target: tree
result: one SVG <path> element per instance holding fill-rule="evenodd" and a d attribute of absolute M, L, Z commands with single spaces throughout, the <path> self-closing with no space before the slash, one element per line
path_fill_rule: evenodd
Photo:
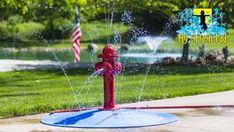
<path fill-rule="evenodd" d="M 32 5 L 33 1 L 29 0 L 1 0 L 0 3 L 0 20 L 3 20 L 8 19 L 9 15 L 23 15 L 27 13 L 28 13 L 28 7 Z"/>
<path fill-rule="evenodd" d="M 170 16 L 175 15 L 179 11 L 184 9 L 184 8 L 197 6 L 198 7 L 218 7 L 226 13 L 226 18 L 225 19 L 228 24 L 233 26 L 234 21 L 233 12 L 234 0 L 214 0 L 211 2 L 204 0 L 163 0 L 165 1 L 157 0 L 0 0 L 0 21 L 7 20 L 9 16 L 16 15 L 24 16 L 24 21 L 34 21 L 42 23 L 45 25 L 47 25 L 48 31 L 51 31 L 48 36 L 55 38 L 55 22 L 61 19 L 66 19 L 72 21 L 74 17 L 74 10 L 75 6 L 79 6 L 81 21 L 87 21 L 107 19 L 110 15 L 114 14 L 114 18 L 118 19 L 125 10 L 131 11 L 135 19 L 133 24 L 137 26 L 146 28 L 153 33 L 162 31 L 163 27 Z"/>

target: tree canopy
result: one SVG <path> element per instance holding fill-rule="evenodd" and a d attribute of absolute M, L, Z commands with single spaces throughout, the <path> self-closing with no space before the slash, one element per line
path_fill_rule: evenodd
<path fill-rule="evenodd" d="M 74 14 L 75 6 L 78 6 L 80 14 L 81 20 L 87 22 L 95 20 L 105 20 L 109 13 L 114 13 L 114 18 L 119 20 L 121 14 L 125 11 L 131 11 L 135 18 L 135 22 L 133 24 L 137 26 L 148 27 L 153 31 L 162 30 L 162 25 L 167 21 L 169 17 L 177 14 L 181 10 L 188 7 L 212 7 L 210 8 L 216 7 L 225 12 L 225 20 L 229 25 L 233 27 L 234 19 L 233 14 L 234 0 L 214 0 L 210 1 L 204 0 L 163 0 L 165 1 L 157 0 L 0 0 L 0 21 L 7 21 L 14 16 L 19 16 L 19 20 L 27 22 L 28 21 L 33 21 L 41 23 L 46 25 L 47 29 L 52 31 L 52 37 L 55 27 L 56 23 L 62 23 L 63 20 L 73 22 L 74 18 Z"/>

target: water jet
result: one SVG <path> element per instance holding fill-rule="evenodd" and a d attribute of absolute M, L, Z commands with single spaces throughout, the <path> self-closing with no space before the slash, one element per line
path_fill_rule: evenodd
<path fill-rule="evenodd" d="M 164 113 L 138 108 L 133 109 L 131 108 L 126 108 L 116 107 L 114 97 L 114 75 L 118 74 L 122 71 L 122 67 L 121 63 L 114 61 L 119 56 L 111 45 L 106 45 L 104 48 L 102 53 L 97 56 L 102 59 L 102 62 L 96 63 L 95 68 L 96 71 L 94 75 L 100 74 L 103 76 L 104 88 L 104 104 L 103 108 L 80 109 L 74 110 L 63 110 L 55 112 L 50 113 L 47 117 L 41 120 L 42 124 L 61 127 L 84 128 L 126 128 L 139 127 L 154 126 L 166 124 L 171 123 L 177 121 L 177 117 L 171 114 Z"/>

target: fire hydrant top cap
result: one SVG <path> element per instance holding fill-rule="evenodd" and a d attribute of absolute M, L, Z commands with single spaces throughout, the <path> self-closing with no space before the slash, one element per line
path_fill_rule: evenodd
<path fill-rule="evenodd" d="M 104 49 L 103 48 L 103 53 L 101 54 L 103 54 L 114 57 L 118 57 L 119 56 L 116 52 L 114 48 L 110 45 L 106 45 Z"/>

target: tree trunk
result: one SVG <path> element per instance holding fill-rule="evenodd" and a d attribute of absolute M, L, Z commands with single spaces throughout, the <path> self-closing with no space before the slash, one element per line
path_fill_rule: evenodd
<path fill-rule="evenodd" d="M 188 62 L 189 52 L 189 40 L 190 40 L 188 37 L 187 42 L 188 43 L 184 44 L 183 48 L 182 57 L 182 61 L 183 63 L 187 63 Z"/>
<path fill-rule="evenodd" d="M 53 19 L 51 19 L 49 20 L 50 28 L 51 38 L 53 42 L 55 40 L 55 36 L 54 27 Z"/>

